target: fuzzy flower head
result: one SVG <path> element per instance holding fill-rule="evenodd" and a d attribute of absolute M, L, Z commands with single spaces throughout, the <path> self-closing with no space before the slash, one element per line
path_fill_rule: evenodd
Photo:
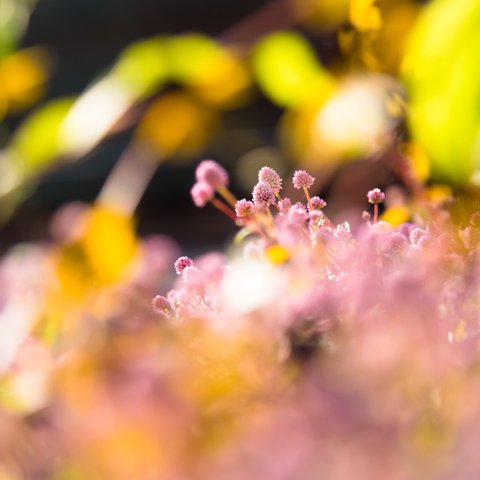
<path fill-rule="evenodd" d="M 221 187 L 225 187 L 228 183 L 229 179 L 228 175 L 226 171 L 221 165 L 216 162 L 212 160 L 203 160 L 198 166 L 196 170 L 196 178 L 197 182 L 206 183 L 211 189 L 215 190 Z"/>
<path fill-rule="evenodd" d="M 298 223 L 299 224 L 303 223 L 307 221 L 309 217 L 306 207 L 302 204 L 301 203 L 297 203 L 290 208 L 288 212 L 288 219 L 294 223 Z"/>
<path fill-rule="evenodd" d="M 377 204 L 382 203 L 385 199 L 385 194 L 378 188 L 374 188 L 367 193 L 367 198 L 370 204 Z"/>
<path fill-rule="evenodd" d="M 362 214 L 362 219 L 365 221 L 369 221 L 371 218 L 371 214 L 367 211 L 363 211 Z"/>
<path fill-rule="evenodd" d="M 290 199 L 286 197 L 281 200 L 278 201 L 277 206 L 278 209 L 281 214 L 287 214 L 292 204 Z"/>
<path fill-rule="evenodd" d="M 293 179 L 293 186 L 297 189 L 308 188 L 312 186 L 315 180 L 315 178 L 309 174 L 309 173 L 304 170 L 298 170 L 294 172 Z"/>
<path fill-rule="evenodd" d="M 319 225 L 323 217 L 323 213 L 319 210 L 315 210 L 315 209 L 310 212 L 309 213 L 309 222 L 311 226 L 315 226 Z"/>
<path fill-rule="evenodd" d="M 255 207 L 254 203 L 245 199 L 240 199 L 242 200 L 237 201 L 235 207 L 235 212 L 237 216 L 237 217 L 242 218 L 250 216 L 254 213 Z"/>
<path fill-rule="evenodd" d="M 311 196 L 311 205 L 313 210 L 320 210 L 325 207 L 326 207 L 327 203 L 326 201 L 317 196 L 313 196 L 312 198 Z"/>
<path fill-rule="evenodd" d="M 161 314 L 168 316 L 170 315 L 172 311 L 172 307 L 169 300 L 164 296 L 160 295 L 158 295 L 153 298 L 151 303 L 152 307 L 152 308 L 156 313 Z"/>
<path fill-rule="evenodd" d="M 260 180 L 258 181 L 266 183 L 272 187 L 274 193 L 278 193 L 282 188 L 282 181 L 280 177 L 277 172 L 273 169 L 267 166 L 264 167 L 259 170 L 258 179 Z"/>
<path fill-rule="evenodd" d="M 255 186 L 252 193 L 254 203 L 258 206 L 267 207 L 271 205 L 275 204 L 276 200 L 273 188 L 269 184 L 259 181 Z"/>
<path fill-rule="evenodd" d="M 214 190 L 209 184 L 202 182 L 198 182 L 194 184 L 191 190 L 191 196 L 194 203 L 197 207 L 204 207 L 210 199 L 211 200 L 214 196 Z"/>
<path fill-rule="evenodd" d="M 190 258 L 186 256 L 182 256 L 177 259 L 174 265 L 175 270 L 177 274 L 178 275 L 182 275 L 182 274 L 186 268 L 192 266 L 194 261 Z"/>

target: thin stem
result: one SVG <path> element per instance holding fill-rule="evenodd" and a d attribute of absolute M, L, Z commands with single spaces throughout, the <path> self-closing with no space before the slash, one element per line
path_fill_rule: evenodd
<path fill-rule="evenodd" d="M 235 214 L 229 207 L 219 200 L 213 197 L 210 201 L 212 205 L 226 215 L 236 223 L 237 223 L 237 218 Z"/>
<path fill-rule="evenodd" d="M 307 187 L 304 186 L 303 188 L 308 204 L 310 212 L 313 209 Z"/>
<path fill-rule="evenodd" d="M 124 151 L 114 167 L 97 198 L 97 202 L 104 205 L 114 206 L 121 209 L 128 215 L 132 215 L 139 203 L 146 188 L 158 167 L 158 162 L 147 150 L 143 150 L 133 145 L 132 145 Z"/>
<path fill-rule="evenodd" d="M 378 204 L 376 203 L 374 203 L 374 213 L 373 222 L 376 223 L 377 223 L 378 219 Z"/>
<path fill-rule="evenodd" d="M 217 189 L 217 191 L 222 198 L 229 204 L 233 207 L 235 208 L 236 202 L 237 202 L 237 198 L 231 193 L 229 189 L 223 186 L 222 186 Z"/>

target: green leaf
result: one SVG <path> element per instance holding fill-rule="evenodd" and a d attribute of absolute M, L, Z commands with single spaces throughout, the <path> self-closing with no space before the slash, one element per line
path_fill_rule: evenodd
<path fill-rule="evenodd" d="M 404 77 L 411 101 L 409 121 L 413 136 L 426 151 L 431 161 L 432 177 L 436 180 L 453 184 L 465 184 L 471 181 L 480 168 L 480 8 L 478 0 L 439 0 L 432 3 L 421 18 L 410 40 L 404 67 Z"/>
<path fill-rule="evenodd" d="M 157 37 L 140 41 L 134 43 L 125 49 L 121 54 L 111 73 L 124 87 L 128 89 L 137 97 L 148 96 L 157 90 L 169 77 L 169 68 L 166 55 L 166 41 L 164 37 Z"/>
<path fill-rule="evenodd" d="M 207 36 L 200 34 L 193 33 L 172 37 L 167 41 L 167 50 L 171 79 L 183 83 L 189 83 L 194 81 L 203 74 L 204 69 L 211 67 L 211 58 L 219 52 L 220 47 L 217 43 Z"/>
<path fill-rule="evenodd" d="M 63 145 L 60 139 L 60 132 L 63 122 L 70 110 L 74 102 L 74 98 L 63 98 L 51 101 L 43 105 L 31 114 L 21 125 L 15 133 L 13 138 L 9 146 L 9 152 L 11 156 L 21 169 L 30 174 L 33 174 L 49 165 L 64 153 Z"/>
<path fill-rule="evenodd" d="M 332 90 L 334 82 L 332 78 L 319 62 L 313 50 L 307 41 L 299 34 L 287 31 L 272 33 L 265 37 L 257 44 L 252 56 L 252 65 L 254 73 L 260 86 L 266 95 L 274 102 L 283 107 L 296 107 L 311 99 L 325 98 Z"/>

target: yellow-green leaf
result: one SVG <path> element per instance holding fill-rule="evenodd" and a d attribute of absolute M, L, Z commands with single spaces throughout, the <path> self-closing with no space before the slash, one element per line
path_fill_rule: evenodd
<path fill-rule="evenodd" d="M 331 91 L 334 83 L 332 78 L 321 65 L 309 43 L 299 34 L 293 32 L 284 31 L 271 34 L 265 37 L 257 44 L 252 57 L 252 64 L 254 72 L 260 86 L 266 95 L 274 102 L 285 107 L 296 107 L 313 98 L 326 97 Z"/>

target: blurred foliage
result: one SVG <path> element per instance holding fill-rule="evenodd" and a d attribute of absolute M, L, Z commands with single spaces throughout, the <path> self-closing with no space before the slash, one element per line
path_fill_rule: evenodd
<path fill-rule="evenodd" d="M 475 0 L 467 0 L 460 2 L 453 0 L 437 0 L 426 9 L 411 38 L 407 57 L 405 61 L 404 75 L 411 99 L 411 114 L 409 118 L 413 136 L 425 150 L 431 161 L 432 176 L 439 180 L 456 184 L 467 184 L 480 166 L 480 119 L 478 106 L 480 99 L 480 71 L 479 62 L 480 56 L 478 45 L 480 38 L 480 4 Z"/>
<path fill-rule="evenodd" d="M 78 160 L 111 133 L 133 124 L 138 126 L 131 148 L 149 151 L 152 159 L 163 160 L 180 155 L 191 158 L 207 148 L 214 132 L 222 128 L 221 114 L 224 110 L 238 109 L 255 100 L 253 87 L 256 82 L 267 99 L 286 111 L 278 127 L 286 156 L 296 163 L 322 164 L 375 156 L 393 147 L 411 163 L 411 168 L 419 182 L 427 181 L 429 176 L 447 183 L 466 184 L 472 180 L 478 151 L 476 31 L 478 8 L 474 0 L 461 3 L 438 0 L 427 6 L 417 26 L 416 20 L 422 8 L 414 0 L 358 0 L 342 1 L 292 0 L 290 5 L 298 20 L 313 32 L 308 40 L 300 31 L 280 30 L 261 36 L 253 45 L 225 44 L 202 33 L 160 35 L 134 42 L 122 51 L 110 69 L 73 100 L 50 100 L 27 117 L 12 136 L 2 156 L 4 168 L 8 173 L 0 191 L 9 196 L 9 208 L 22 198 L 22 189 L 61 159 Z M 45 91 L 50 61 L 46 52 L 37 48 L 16 52 L 15 47 L 25 29 L 32 3 L 1 0 L 0 5 L 4 25 L 3 57 L 0 61 L 0 114 L 14 113 L 37 102 Z M 320 60 L 312 40 L 317 32 L 335 35 L 341 54 L 327 64 Z M 407 115 L 413 144 L 418 146 L 416 155 L 409 155 L 415 148 L 396 145 L 396 130 Z M 404 43 L 414 28 L 405 62 Z M 408 91 L 409 101 L 406 105 L 402 79 Z M 443 35 L 446 23 L 452 35 Z M 397 74 L 403 61 L 404 65 L 401 79 Z"/>
<path fill-rule="evenodd" d="M 292 32 L 278 32 L 263 38 L 257 45 L 253 53 L 252 63 L 255 76 L 261 87 L 271 100 L 283 107 L 297 107 L 313 99 L 318 100 L 327 96 L 331 92 L 334 82 L 331 77 L 320 64 L 313 50 L 305 39 L 299 34 Z"/>
<path fill-rule="evenodd" d="M 464 1 L 460 8 L 455 1 L 437 0 L 425 8 L 413 0 L 345 0 L 341 1 L 291 0 L 295 20 L 309 28 L 308 38 L 298 30 L 284 29 L 262 35 L 251 45 L 232 42 L 227 44 L 201 33 L 156 36 L 134 42 L 123 50 L 109 69 L 74 99 L 52 99 L 32 111 L 13 134 L 2 155 L 2 171 L 6 172 L 0 188 L 6 213 L 26 194 L 32 181 L 61 160 L 80 160 L 111 133 L 132 125 L 137 129 L 127 150 L 148 152 L 149 161 L 162 161 L 180 156 L 193 158 L 209 147 L 215 132 L 222 129 L 222 112 L 243 107 L 255 101 L 255 83 L 269 100 L 284 111 L 278 130 L 285 157 L 293 162 L 319 166 L 340 164 L 345 160 L 380 157 L 393 148 L 409 163 L 410 175 L 419 185 L 431 179 L 459 185 L 468 184 L 474 177 L 479 148 L 476 109 L 478 90 L 476 35 L 478 8 L 474 0 Z M 0 0 L 2 27 L 0 70 L 0 115 L 14 114 L 37 103 L 45 91 L 51 62 L 46 51 L 39 48 L 15 51 L 26 26 L 33 1 Z M 325 61 L 319 59 L 317 34 L 333 36 L 341 54 Z M 406 117 L 410 128 L 411 143 L 398 142 L 398 131 Z M 413 32 L 405 59 L 405 45 L 412 28 Z M 425 13 L 415 27 L 416 21 L 423 9 Z M 402 77 L 398 72 L 403 63 Z"/>
<path fill-rule="evenodd" d="M 74 103 L 74 99 L 70 98 L 49 101 L 33 112 L 17 130 L 11 141 L 9 148 L 12 155 L 12 161 L 17 162 L 21 170 L 31 173 L 37 172 L 49 165 L 55 159 L 64 153 L 64 146 L 61 141 L 60 131 L 66 117 Z"/>
<path fill-rule="evenodd" d="M 112 69 L 111 75 L 115 78 L 134 94 L 140 97 L 151 94 L 167 80 L 169 71 L 166 55 L 166 39 L 162 37 L 158 37 L 135 43 L 125 49 Z"/>
<path fill-rule="evenodd" d="M 0 60 L 0 118 L 4 116 L 7 112 L 12 113 L 17 113 L 33 105 L 43 96 L 48 75 L 49 65 L 49 60 L 47 52 L 39 48 L 31 48 L 33 49 L 22 50 L 11 54 Z"/>
<path fill-rule="evenodd" d="M 16 49 L 21 38 L 27 28 L 30 12 L 36 3 L 36 0 L 0 0 L 0 58 L 10 53 Z"/>

